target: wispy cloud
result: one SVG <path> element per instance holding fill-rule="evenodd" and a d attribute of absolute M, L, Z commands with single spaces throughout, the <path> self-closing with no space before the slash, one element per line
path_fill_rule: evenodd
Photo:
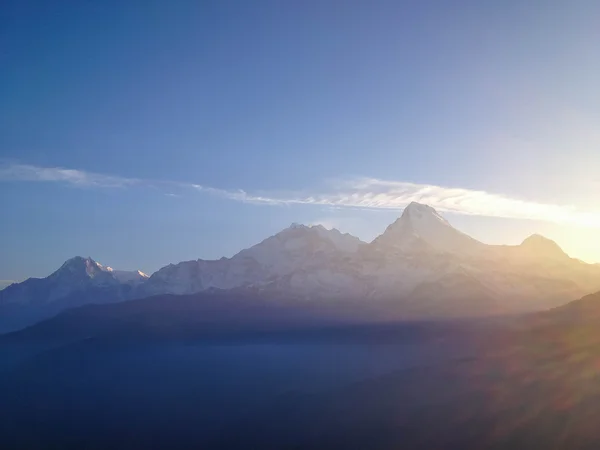
<path fill-rule="evenodd" d="M 410 183 L 369 178 L 358 178 L 338 182 L 329 193 L 315 195 L 297 200 L 301 203 L 364 208 L 400 210 L 413 201 L 427 204 L 440 211 L 462 214 L 519 219 L 526 219 L 600 227 L 600 211 L 581 211 L 572 206 L 557 205 L 512 198 L 499 194 L 490 193 L 485 191 L 445 187 L 435 185 Z"/>
<path fill-rule="evenodd" d="M 413 201 L 427 204 L 442 212 L 505 218 L 535 220 L 594 227 L 600 227 L 600 211 L 582 211 L 572 206 L 542 203 L 509 197 L 484 191 L 377 179 L 373 178 L 357 178 L 338 181 L 319 193 L 305 194 L 269 195 L 255 196 L 245 194 L 233 199 L 255 203 L 274 204 L 301 204 L 366 209 L 401 210 Z"/>
<path fill-rule="evenodd" d="M 108 187 L 112 188 L 129 186 L 140 183 L 138 179 L 107 175 L 73 169 L 58 167 L 44 167 L 22 164 L 2 164 L 0 167 L 0 180 L 5 181 L 55 182 L 59 182 L 83 187 L 87 186 L 92 187 Z"/>
<path fill-rule="evenodd" d="M 321 189 L 301 192 L 258 192 L 250 193 L 246 191 L 222 189 L 198 184 L 167 181 L 156 181 L 101 174 L 79 170 L 56 167 L 52 168 L 20 164 L 0 164 L 0 181 L 58 182 L 79 187 L 120 188 L 135 186 L 146 186 L 164 190 L 167 195 L 177 195 L 170 192 L 174 188 L 189 190 L 234 201 L 252 204 L 277 206 L 297 204 L 378 210 L 401 210 L 414 201 L 427 204 L 442 212 L 519 219 L 527 219 L 600 228 L 600 211 L 581 211 L 572 206 L 542 203 L 510 197 L 485 191 L 369 178 L 355 178 L 338 180 L 327 184 Z"/>
<path fill-rule="evenodd" d="M 190 184 L 180 183 L 180 187 L 190 187 L 200 192 L 225 198 L 231 200 L 247 203 L 255 204 L 274 205 L 282 205 L 294 203 L 300 203 L 299 199 L 294 200 L 293 198 L 280 198 L 268 194 L 260 195 L 256 195 L 250 194 L 243 190 L 227 190 L 195 184 Z"/>

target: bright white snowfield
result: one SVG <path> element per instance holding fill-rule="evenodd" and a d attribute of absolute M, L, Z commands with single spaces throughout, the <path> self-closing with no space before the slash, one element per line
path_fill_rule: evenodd
<path fill-rule="evenodd" d="M 282 301 L 309 300 L 324 302 L 328 300 L 393 304 L 395 311 L 405 317 L 463 317 L 540 310 L 563 304 L 600 289 L 600 266 L 588 264 L 567 256 L 555 242 L 538 235 L 531 236 L 518 246 L 494 246 L 484 244 L 457 230 L 432 208 L 426 205 L 411 203 L 399 218 L 371 243 L 366 243 L 351 235 L 319 226 L 293 225 L 230 258 L 188 261 L 167 265 L 149 277 L 139 271 L 125 272 L 105 267 L 88 258 L 73 258 L 46 279 L 30 279 L 0 291 L 0 315 L 7 305 L 37 305 L 58 302 L 69 307 L 91 302 L 117 301 L 161 294 L 191 294 L 213 289 L 227 290 L 245 288 L 271 293 Z"/>

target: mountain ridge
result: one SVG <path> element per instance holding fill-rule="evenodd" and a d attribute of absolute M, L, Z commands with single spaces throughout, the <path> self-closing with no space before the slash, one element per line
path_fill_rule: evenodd
<path fill-rule="evenodd" d="M 9 321 L 15 310 L 39 307 L 46 312 L 34 315 L 37 320 L 68 307 L 94 302 L 105 303 L 165 294 L 186 295 L 212 290 L 254 289 L 264 294 L 275 293 L 283 298 L 300 298 L 318 301 L 341 299 L 378 302 L 394 298 L 411 315 L 415 310 L 425 315 L 435 315 L 442 311 L 450 317 L 475 311 L 481 315 L 539 310 L 557 306 L 600 289 L 600 266 L 587 264 L 571 258 L 554 242 L 539 235 L 532 235 L 516 246 L 495 246 L 482 243 L 456 229 L 430 206 L 414 202 L 407 206 L 400 217 L 369 244 L 352 235 L 318 225 L 311 226 L 295 224 L 228 258 L 184 261 L 165 266 L 148 277 L 142 272 L 118 271 L 98 263 L 91 258 L 75 257 L 67 261 L 56 271 L 45 279 L 29 279 L 0 291 L 0 315 Z"/>
<path fill-rule="evenodd" d="M 397 248 L 403 250 L 413 250 L 417 248 L 429 247 L 430 250 L 440 253 L 447 252 L 459 252 L 464 253 L 476 251 L 481 248 L 484 244 L 452 227 L 433 207 L 415 202 L 411 202 L 404 210 L 401 216 L 394 222 L 387 227 L 383 234 L 379 235 L 373 242 L 374 244 Z"/>
<path fill-rule="evenodd" d="M 0 331 L 9 331 L 16 328 L 29 325 L 37 321 L 51 316 L 65 309 L 88 303 L 102 303 L 120 301 L 131 297 L 134 287 L 146 280 L 147 276 L 140 271 L 118 271 L 110 270 L 90 257 L 76 256 L 65 261 L 56 271 L 44 278 L 31 278 L 19 283 L 14 283 L 0 291 Z"/>

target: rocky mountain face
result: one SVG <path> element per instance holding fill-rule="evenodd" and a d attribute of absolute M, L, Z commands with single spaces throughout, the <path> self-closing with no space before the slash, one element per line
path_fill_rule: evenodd
<path fill-rule="evenodd" d="M 0 316 L 12 322 L 18 311 L 35 311 L 36 320 L 68 307 L 94 302 L 104 303 L 163 294 L 183 295 L 218 290 L 250 290 L 285 301 L 300 299 L 318 302 L 337 300 L 352 302 L 368 302 L 374 308 L 393 309 L 394 317 L 419 318 L 439 318 L 480 316 L 541 310 L 560 305 L 600 289 L 600 267 L 568 257 L 555 242 L 535 234 L 516 246 L 486 245 L 457 230 L 432 208 L 426 205 L 411 203 L 402 215 L 371 243 L 367 244 L 353 236 L 319 226 L 306 226 L 296 224 L 229 258 L 187 261 L 168 265 L 148 277 L 140 272 L 124 272 L 105 267 L 88 258 L 73 258 L 46 279 L 31 279 L 11 286 L 0 292 Z M 18 324 L 29 323 L 34 319 L 26 318 Z"/>

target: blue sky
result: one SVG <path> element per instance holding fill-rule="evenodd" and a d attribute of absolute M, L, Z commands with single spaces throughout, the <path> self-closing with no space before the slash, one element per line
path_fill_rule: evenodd
<path fill-rule="evenodd" d="M 327 224 L 369 240 L 382 231 L 412 198 L 433 204 L 457 227 L 489 243 L 517 243 L 535 231 L 554 239 L 573 256 L 600 262 L 600 59 L 599 3 L 591 1 L 324 1 L 282 2 L 116 1 L 94 2 L 7 1 L 0 6 L 0 243 L 0 281 L 47 275 L 66 259 L 79 253 L 118 268 L 153 271 L 172 261 L 229 256 L 294 222 Z"/>

